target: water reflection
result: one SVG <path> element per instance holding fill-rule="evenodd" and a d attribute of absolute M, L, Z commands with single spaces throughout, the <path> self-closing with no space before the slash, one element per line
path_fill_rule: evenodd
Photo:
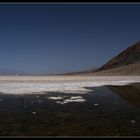
<path fill-rule="evenodd" d="M 107 86 L 113 93 L 117 94 L 126 100 L 140 108 L 140 88 L 139 84 L 131 84 L 133 85 L 119 86 Z"/>
<path fill-rule="evenodd" d="M 134 85 L 128 86 L 115 86 L 99 87 L 89 88 L 93 91 L 87 94 L 83 94 L 57 93 L 49 93 L 36 95 L 36 94 L 30 95 L 12 95 L 0 94 L 0 136 L 10 136 L 8 135 L 17 136 L 140 136 L 140 115 L 139 100 L 140 102 L 139 94 L 140 85 Z"/>

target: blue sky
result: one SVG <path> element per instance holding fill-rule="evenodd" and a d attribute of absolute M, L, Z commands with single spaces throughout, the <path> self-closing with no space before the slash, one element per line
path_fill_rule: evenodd
<path fill-rule="evenodd" d="M 114 56 L 124 50 L 124 49 L 140 40 L 140 5 L 136 4 L 0 4 L 0 69 L 12 69 L 21 70 L 26 72 L 41 73 L 51 74 L 83 70 L 101 66 Z"/>

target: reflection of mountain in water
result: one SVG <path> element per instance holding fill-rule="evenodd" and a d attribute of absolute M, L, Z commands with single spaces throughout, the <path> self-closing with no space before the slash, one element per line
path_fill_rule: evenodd
<path fill-rule="evenodd" d="M 130 102 L 139 107 L 140 107 L 140 84 L 131 84 L 133 85 L 121 86 L 107 86 L 111 91 L 119 95 L 126 100 Z"/>

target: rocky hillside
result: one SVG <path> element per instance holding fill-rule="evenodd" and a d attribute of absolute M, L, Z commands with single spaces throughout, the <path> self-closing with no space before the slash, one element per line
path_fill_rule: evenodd
<path fill-rule="evenodd" d="M 125 50 L 115 57 L 113 58 L 97 70 L 98 71 L 109 70 L 107 69 L 118 68 L 124 66 L 125 66 L 136 63 L 136 62 L 139 63 L 140 63 L 140 41 L 135 44 L 129 47 Z"/>
<path fill-rule="evenodd" d="M 117 67 L 109 69 L 100 71 L 93 73 L 91 74 L 100 75 L 140 75 L 140 62 L 136 62 L 136 63 L 123 66 L 119 67 L 115 68 Z"/>

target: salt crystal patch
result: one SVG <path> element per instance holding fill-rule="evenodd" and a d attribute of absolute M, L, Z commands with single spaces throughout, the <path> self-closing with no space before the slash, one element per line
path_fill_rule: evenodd
<path fill-rule="evenodd" d="M 49 99 L 56 100 L 60 100 L 65 98 L 59 96 L 57 97 L 46 97 Z"/>
<path fill-rule="evenodd" d="M 36 112 L 32 112 L 33 116 L 34 115 L 38 114 Z"/>
<path fill-rule="evenodd" d="M 81 102 L 85 102 L 86 100 L 80 96 L 77 96 L 77 98 L 75 97 L 73 98 L 72 96 L 70 99 L 66 99 L 62 101 L 58 101 L 55 103 L 64 104 L 71 103 L 72 102 L 76 102 L 80 103 Z"/>
<path fill-rule="evenodd" d="M 99 104 L 94 104 L 94 106 L 99 106 Z"/>
<path fill-rule="evenodd" d="M 81 99 L 83 97 L 79 96 L 73 96 L 69 99 L 73 100 L 71 99 Z"/>
<path fill-rule="evenodd" d="M 65 99 L 66 97 L 68 98 L 70 96 L 65 96 L 63 97 L 59 96 L 55 97 L 52 96 L 47 98 L 51 100 L 56 100 L 56 104 L 57 103 L 60 104 L 64 104 L 72 102 L 85 102 L 85 98 L 84 100 L 83 97 L 79 96 L 73 96 L 69 98 L 71 99 Z M 61 101 L 57 101 L 58 100 L 63 100 Z M 64 97 L 65 97 L 65 98 L 64 98 Z"/>
<path fill-rule="evenodd" d="M 135 120 L 131 120 L 132 124 L 133 123 L 137 122 Z"/>

